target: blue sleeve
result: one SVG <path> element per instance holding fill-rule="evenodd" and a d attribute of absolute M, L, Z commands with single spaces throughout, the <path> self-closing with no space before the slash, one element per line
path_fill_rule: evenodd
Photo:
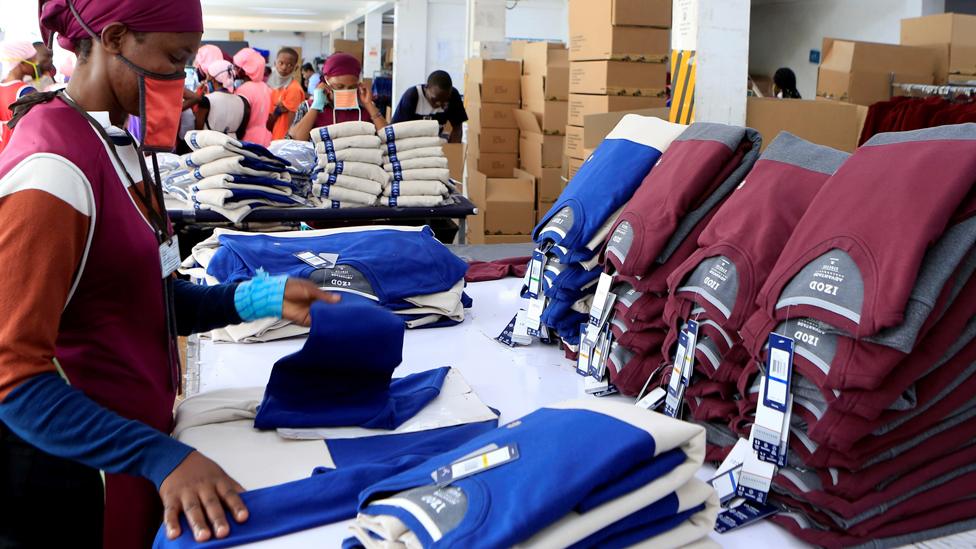
<path fill-rule="evenodd" d="M 454 88 L 450 99 L 446 113 L 448 121 L 452 124 L 453 127 L 459 127 L 468 120 L 468 117 L 460 93 Z"/>
<path fill-rule="evenodd" d="M 392 119 L 391 124 L 414 120 L 418 118 L 416 115 L 416 111 L 418 100 L 418 94 L 415 86 L 406 90 L 403 94 Z"/>
<path fill-rule="evenodd" d="M 194 449 L 140 422 L 126 419 L 100 406 L 78 390 L 70 386 L 54 372 L 37 375 L 18 386 L 0 403 L 0 421 L 15 434 L 30 444 L 45 452 L 111 473 L 123 473 L 147 478 L 158 486 Z"/>
<path fill-rule="evenodd" d="M 238 284 L 225 284 L 214 286 L 197 285 L 184 280 L 176 279 L 174 288 L 177 331 L 179 335 L 184 336 L 243 322 L 235 306 L 235 292 Z"/>

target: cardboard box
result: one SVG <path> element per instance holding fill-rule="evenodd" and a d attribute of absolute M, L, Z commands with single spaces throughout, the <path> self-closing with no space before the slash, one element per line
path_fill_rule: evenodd
<path fill-rule="evenodd" d="M 569 158 L 567 164 L 567 177 L 570 181 L 577 173 L 584 162 L 584 159 Z"/>
<path fill-rule="evenodd" d="M 584 148 L 583 144 L 584 128 L 576 126 L 567 126 L 566 131 L 565 152 L 566 156 L 572 159 L 577 159 L 581 160 L 585 158 L 583 150 Z"/>
<path fill-rule="evenodd" d="M 618 26 L 654 27 L 667 28 L 671 27 L 672 17 L 672 0 L 569 0 L 569 11 L 571 34 L 573 29 L 573 22 L 577 23 L 576 30 L 584 30 L 587 24 L 591 27 Z"/>
<path fill-rule="evenodd" d="M 817 96 L 869 106 L 874 103 L 890 99 L 892 73 L 895 82 L 929 84 L 933 83 L 937 62 L 937 54 L 928 48 L 825 38 L 823 44 L 823 60 L 819 68 Z"/>
<path fill-rule="evenodd" d="M 475 150 L 482 153 L 519 153 L 519 130 L 515 129 L 481 128 L 476 131 L 469 131 L 468 138 L 468 144 Z"/>
<path fill-rule="evenodd" d="M 485 234 L 482 243 L 487 244 L 505 244 L 524 243 L 528 243 L 532 241 L 532 234 L 510 235 L 495 235 L 493 234 L 489 235 Z"/>
<path fill-rule="evenodd" d="M 670 53 L 671 0 L 571 0 L 569 8 L 569 61 L 588 60 L 617 59 L 662 61 L 667 59 Z"/>
<path fill-rule="evenodd" d="M 534 114 L 541 129 L 541 133 L 548 134 L 563 134 L 568 121 L 568 101 L 543 101 L 541 102 L 535 102 L 523 103 L 523 109 Z"/>
<path fill-rule="evenodd" d="M 487 103 L 503 103 L 518 106 L 521 102 L 521 85 L 520 78 L 490 78 L 484 82 L 478 83 L 469 81 L 465 82 L 465 94 L 464 101 L 465 105 L 477 105 Z"/>
<path fill-rule="evenodd" d="M 659 118 L 665 120 L 669 120 L 669 108 L 653 108 L 630 111 L 622 111 L 588 115 L 584 117 L 583 137 L 582 146 L 584 154 L 583 158 L 587 158 L 586 151 L 595 149 L 616 126 L 626 114 L 634 114 Z"/>
<path fill-rule="evenodd" d="M 565 101 L 569 99 L 569 69 L 567 68 L 556 73 L 554 78 L 532 74 L 522 77 L 522 106 L 532 111 L 538 112 L 542 110 L 546 101 Z"/>
<path fill-rule="evenodd" d="M 812 142 L 852 153 L 857 145 L 867 112 L 867 107 L 842 102 L 823 100 L 786 100 L 771 98 L 751 98 L 747 99 L 747 113 L 746 126 L 756 129 L 763 136 L 763 149 L 783 130 Z"/>
<path fill-rule="evenodd" d="M 570 94 L 622 95 L 663 96 L 666 88 L 669 66 L 665 63 L 652 63 L 617 61 L 582 61 L 570 63 Z"/>
<path fill-rule="evenodd" d="M 441 146 L 447 159 L 452 179 L 458 182 L 463 181 L 464 163 L 464 144 L 460 143 L 448 143 Z"/>
<path fill-rule="evenodd" d="M 510 40 L 509 45 L 507 59 L 513 61 L 523 62 L 524 58 L 524 51 L 526 46 L 532 42 L 528 40 Z"/>
<path fill-rule="evenodd" d="M 568 68 L 569 61 L 568 50 L 564 44 L 556 42 L 534 42 L 525 45 L 522 57 L 522 75 L 547 75 L 551 69 Z"/>
<path fill-rule="evenodd" d="M 536 224 L 538 225 L 547 214 L 551 210 L 555 203 L 555 201 L 541 201 L 537 203 L 536 216 Z"/>
<path fill-rule="evenodd" d="M 470 183 L 470 174 L 476 171 L 480 172 L 489 177 L 505 177 L 513 173 L 513 170 L 517 169 L 518 163 L 518 155 L 511 153 L 484 153 L 473 149 L 469 146 L 467 152 L 469 179 Z"/>
<path fill-rule="evenodd" d="M 521 76 L 521 63 L 516 61 L 469 58 L 466 63 L 466 78 L 473 83 L 483 83 L 488 80 L 493 79 L 519 79 Z"/>
<path fill-rule="evenodd" d="M 901 20 L 901 44 L 905 45 L 929 47 L 937 56 L 936 83 L 946 83 L 950 74 L 976 74 L 976 16 L 950 13 L 920 17 Z"/>
<path fill-rule="evenodd" d="M 341 52 L 349 54 L 357 58 L 362 63 L 364 56 L 364 41 L 360 40 L 355 40 L 335 39 L 333 47 L 333 52 Z"/>
<path fill-rule="evenodd" d="M 618 96 L 572 94 L 569 99 L 568 106 L 568 117 L 567 121 L 568 125 L 584 126 L 584 119 L 587 115 L 665 107 L 667 102 L 666 97 Z"/>
<path fill-rule="evenodd" d="M 557 167 L 561 166 L 565 137 L 557 135 L 545 135 L 542 130 L 534 113 L 524 110 L 516 110 L 514 113 L 521 132 L 520 147 L 519 151 L 522 165 L 532 175 L 538 177 L 543 168 Z"/>
<path fill-rule="evenodd" d="M 551 203 L 556 201 L 566 187 L 566 183 L 563 179 L 562 174 L 562 168 L 544 168 L 541 175 L 536 175 L 537 201 L 540 204 L 547 202 Z M 540 210 L 543 210 L 540 205 Z"/>
<path fill-rule="evenodd" d="M 484 209 L 484 233 L 512 235 L 521 234 L 530 234 L 535 225 L 535 185 L 533 177 L 519 170 L 510 170 L 507 176 L 491 176 L 479 171 L 469 172 L 469 191 L 480 200 L 484 195 L 483 206 L 478 207 Z M 472 198 L 477 207 L 477 202 Z"/>
<path fill-rule="evenodd" d="M 483 103 L 485 104 L 474 104 L 467 106 L 466 110 L 469 118 L 468 123 L 469 131 L 476 131 L 483 128 L 517 129 L 518 125 L 514 117 L 513 111 L 518 107 L 509 104 Z"/>

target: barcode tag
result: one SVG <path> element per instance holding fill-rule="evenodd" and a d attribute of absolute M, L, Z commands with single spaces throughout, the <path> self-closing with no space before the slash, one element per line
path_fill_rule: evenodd
<path fill-rule="evenodd" d="M 724 510 L 719 514 L 714 528 L 716 532 L 721 534 L 735 530 L 756 522 L 778 513 L 779 509 L 772 505 L 744 500 L 740 500 L 739 504 Z"/>
<path fill-rule="evenodd" d="M 670 417 L 678 418 L 682 403 L 685 386 L 682 381 L 686 354 L 688 349 L 688 335 L 686 331 L 682 330 L 679 335 L 678 342 L 678 346 L 673 365 L 670 379 L 669 379 L 664 413 Z"/>
<path fill-rule="evenodd" d="M 685 347 L 685 358 L 682 371 L 681 380 L 686 387 L 690 384 L 694 369 L 695 355 L 695 351 L 697 344 L 698 324 L 695 320 L 688 319 L 685 330 L 687 333 L 687 343 Z"/>
<path fill-rule="evenodd" d="M 526 296 L 530 299 L 537 299 L 542 293 L 542 274 L 544 270 L 546 261 L 546 256 L 539 250 L 535 250 L 529 265 L 529 275 Z"/>
<path fill-rule="evenodd" d="M 600 327 L 605 318 L 604 312 L 607 310 L 608 300 L 613 279 L 612 276 L 604 272 L 600 275 L 590 312 L 590 323 Z"/>
<path fill-rule="evenodd" d="M 527 313 L 527 327 L 532 330 L 538 330 L 541 323 L 541 317 L 544 311 L 546 303 L 546 299 L 543 295 L 539 297 L 531 299 L 529 301 Z"/>
<path fill-rule="evenodd" d="M 577 361 L 577 374 L 584 376 L 589 376 L 589 372 L 592 350 L 592 346 L 585 338 L 586 328 L 589 324 L 581 324 L 580 329 L 581 338 L 579 351 Z"/>
<path fill-rule="evenodd" d="M 793 362 L 794 340 L 778 334 L 770 333 L 768 341 L 768 360 L 766 376 L 767 380 L 765 390 L 762 394 L 765 405 L 781 412 L 785 413 L 787 408 L 787 396 L 790 392 L 791 375 Z"/>
<path fill-rule="evenodd" d="M 656 387 L 639 400 L 636 402 L 636 406 L 648 410 L 654 410 L 661 406 L 663 403 L 667 394 L 667 391 L 661 387 Z"/>
<path fill-rule="evenodd" d="M 784 443 L 784 438 L 788 437 L 789 419 L 792 403 L 790 388 L 794 341 L 790 338 L 774 333 L 769 335 L 768 360 L 765 374 L 760 379 L 760 397 L 756 413 L 756 420 L 752 428 L 753 448 L 761 454 L 761 459 L 776 464 L 785 461 L 785 455 L 781 456 L 781 448 Z"/>
<path fill-rule="evenodd" d="M 461 460 L 450 465 L 438 468 L 433 475 L 437 486 L 442 487 L 459 480 L 500 466 L 514 461 L 519 458 L 518 446 L 513 443 Z"/>
<path fill-rule="evenodd" d="M 766 503 L 768 495 L 776 469 L 774 464 L 761 460 L 755 452 L 748 452 L 743 463 L 736 492 L 737 496 L 746 498 L 761 503 Z M 749 439 L 749 446 L 755 450 L 755 440 L 756 430 L 754 426 Z"/>
<path fill-rule="evenodd" d="M 780 435 L 779 445 L 775 452 L 767 451 L 768 445 L 759 445 L 764 449 L 757 450 L 757 454 L 760 460 L 775 464 L 780 467 L 785 467 L 788 463 L 788 448 L 790 432 L 790 426 L 792 414 L 793 396 L 791 393 L 788 397 L 788 405 Z"/>
<path fill-rule="evenodd" d="M 331 268 L 335 266 L 334 262 L 330 265 L 330 261 L 321 257 L 318 255 L 310 251 L 304 251 L 293 254 L 295 257 L 315 269 Z"/>

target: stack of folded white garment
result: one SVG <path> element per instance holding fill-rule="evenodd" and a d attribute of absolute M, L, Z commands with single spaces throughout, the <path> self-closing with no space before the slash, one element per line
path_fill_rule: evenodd
<path fill-rule="evenodd" d="M 439 137 L 440 131 L 439 123 L 434 120 L 418 120 L 391 125 L 378 132 L 383 145 L 383 167 L 389 176 L 389 181 L 384 187 L 379 205 L 395 207 L 429 207 L 441 205 L 455 188 L 450 179 L 450 172 L 447 159 L 442 150 L 443 140 Z"/>
<path fill-rule="evenodd" d="M 312 201 L 319 207 L 330 207 L 334 208 L 374 206 L 390 176 L 382 169 L 382 154 L 380 148 L 380 139 L 376 136 L 375 127 L 372 123 L 355 121 L 336 124 L 312 130 L 311 136 L 319 160 L 312 177 Z"/>
<path fill-rule="evenodd" d="M 302 206 L 306 202 L 294 192 L 289 169 L 289 162 L 275 155 L 263 146 L 234 139 L 222 133 L 209 130 L 189 131 L 184 139 L 194 151 L 181 157 L 182 169 L 168 172 L 163 185 L 169 193 L 180 197 L 196 209 L 216 211 L 235 223 L 243 220 L 254 209 Z"/>

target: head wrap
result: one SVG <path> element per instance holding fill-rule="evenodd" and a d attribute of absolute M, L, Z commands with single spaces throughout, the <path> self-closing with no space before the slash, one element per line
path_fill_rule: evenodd
<path fill-rule="evenodd" d="M 37 53 L 35 48 L 30 41 L 6 41 L 0 42 L 0 66 L 3 73 L 0 77 L 4 77 L 15 67 L 21 62 L 35 59 Z"/>
<path fill-rule="evenodd" d="M 229 62 L 221 59 L 211 62 L 207 67 L 207 73 L 219 82 L 223 87 L 229 91 L 233 91 L 234 87 L 234 70 L 233 65 Z"/>
<path fill-rule="evenodd" d="M 335 53 L 328 57 L 323 67 L 322 72 L 325 77 L 333 77 L 350 75 L 359 77 L 362 69 L 359 60 L 355 57 L 346 53 Z"/>
<path fill-rule="evenodd" d="M 234 64 L 241 68 L 247 76 L 253 82 L 264 82 L 264 68 L 267 63 L 264 59 L 264 56 L 250 48 L 245 48 L 234 54 Z"/>
<path fill-rule="evenodd" d="M 41 0 L 39 8 L 41 32 L 45 42 L 49 43 L 53 33 L 58 33 L 58 43 L 67 50 L 74 51 L 78 40 L 91 37 L 85 26 L 97 35 L 110 23 L 121 22 L 134 32 L 204 32 L 200 0 Z M 69 3 L 79 15 L 84 25 L 73 15 Z"/>
<path fill-rule="evenodd" d="M 219 47 L 211 44 L 207 44 L 200 47 L 197 52 L 193 61 L 193 67 L 199 70 L 206 72 L 211 63 L 218 60 L 224 59 L 223 54 Z"/>

